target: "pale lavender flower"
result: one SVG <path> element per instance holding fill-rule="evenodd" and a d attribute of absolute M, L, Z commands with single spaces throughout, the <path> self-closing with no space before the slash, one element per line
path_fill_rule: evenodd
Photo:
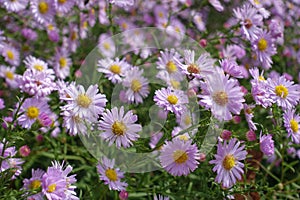
<path fill-rule="evenodd" d="M 54 0 L 32 0 L 30 3 L 30 9 L 34 17 L 39 23 L 44 24 L 48 23 L 53 21 L 55 15 L 55 11 Z"/>
<path fill-rule="evenodd" d="M 256 8 L 255 8 L 251 5 L 247 3 L 248 4 L 244 4 L 243 6 L 233 10 L 234 14 L 235 17 L 240 21 L 241 27 L 241 33 L 249 40 L 258 39 L 258 36 L 260 31 L 263 24 L 263 17 L 259 14 L 258 13 Z"/>
<path fill-rule="evenodd" d="M 27 98 L 21 106 L 20 111 L 20 113 L 24 113 L 17 118 L 18 124 L 22 126 L 24 128 L 30 128 L 34 122 L 35 123 L 37 121 L 42 113 L 50 113 L 50 109 L 47 103 L 47 100 L 43 98 L 38 98 L 38 99 L 34 97 L 35 98 Z"/>
<path fill-rule="evenodd" d="M 283 115 L 284 125 L 288 133 L 287 136 L 291 138 L 294 143 L 299 144 L 300 142 L 300 118 L 299 114 L 296 114 L 296 110 L 294 109 L 286 109 Z"/>
<path fill-rule="evenodd" d="M 2 65 L 0 65 L 0 77 L 4 78 L 5 80 L 5 81 L 9 87 L 13 88 L 17 88 L 18 86 L 17 80 L 16 79 L 16 75 L 15 73 L 16 67 L 9 67 Z"/>
<path fill-rule="evenodd" d="M 211 109 L 212 114 L 219 120 L 232 120 L 232 114 L 239 114 L 243 107 L 244 97 L 243 99 L 244 94 L 241 89 L 237 80 L 231 78 L 231 80 L 227 74 L 225 77 L 223 70 L 220 68 L 216 68 L 216 73 L 212 75 L 207 77 L 206 81 L 202 85 L 202 89 L 203 91 L 201 95 L 197 95 L 202 99 L 198 103 L 208 109 Z"/>
<path fill-rule="evenodd" d="M 41 71 L 33 69 L 27 69 L 22 76 L 18 77 L 18 80 L 17 80 L 20 90 L 29 94 L 30 95 L 34 95 L 39 98 L 42 98 L 48 96 L 52 91 L 56 90 L 56 85 L 54 81 L 55 77 L 53 74 L 54 73 L 52 69 L 45 70 Z"/>
<path fill-rule="evenodd" d="M 86 118 L 84 119 L 95 121 L 98 117 L 104 110 L 107 100 L 105 95 L 100 93 L 97 85 L 90 85 L 86 91 L 82 85 L 77 86 L 73 84 L 70 84 L 66 90 L 67 95 L 68 93 L 68 97 L 64 97 L 60 98 L 66 101 L 67 101 L 67 105 L 64 106 L 60 109 L 65 110 L 67 110 L 72 111 L 77 117 L 77 115 L 81 118 Z"/>
<path fill-rule="evenodd" d="M 215 60 L 211 58 L 211 57 L 208 53 L 204 53 L 199 56 L 197 60 L 195 60 L 195 52 L 192 50 L 185 50 L 184 53 L 184 63 L 181 63 L 178 59 L 174 58 L 184 74 L 191 76 L 189 77 L 203 78 L 211 74 L 213 74 L 214 70 L 215 70 L 214 67 Z"/>
<path fill-rule="evenodd" d="M 109 2 L 115 5 L 123 8 L 124 7 L 133 6 L 134 4 L 134 0 L 109 0 Z"/>
<path fill-rule="evenodd" d="M 274 79 L 268 78 L 267 83 L 267 88 L 270 95 L 270 98 L 279 106 L 285 109 L 292 109 L 293 107 L 297 105 L 300 99 L 300 92 L 299 85 L 294 83 L 293 81 L 286 80 L 284 76 L 282 76 L 277 79 Z"/>
<path fill-rule="evenodd" d="M 40 169 L 35 169 L 37 170 L 32 169 L 32 177 L 29 179 L 25 179 L 23 180 L 23 184 L 24 184 L 22 188 L 24 190 L 30 191 L 31 190 L 37 190 L 41 189 L 42 185 L 42 176 L 43 176 L 45 172 L 44 171 Z M 43 194 L 42 192 L 39 192 L 35 194 L 28 197 L 26 198 L 29 200 L 29 199 L 38 200 L 43 200 L 44 195 Z"/>
<path fill-rule="evenodd" d="M 12 12 L 18 12 L 25 9 L 27 7 L 28 1 L 29 0 L 3 0 L 5 1 L 1 2 L 6 9 L 7 11 Z"/>
<path fill-rule="evenodd" d="M 154 196 L 153 200 L 169 200 L 169 197 L 166 197 L 159 194 L 160 195 L 155 196 L 157 195 Z"/>
<path fill-rule="evenodd" d="M 131 67 L 131 65 L 124 60 L 126 59 L 119 60 L 119 58 L 116 58 L 115 60 L 108 58 L 104 59 L 100 59 L 98 62 L 98 67 L 97 71 L 98 71 L 104 74 L 106 78 L 115 84 L 117 83 L 121 83 L 123 80 L 125 76 L 126 71 L 128 71 Z"/>
<path fill-rule="evenodd" d="M 136 124 L 136 123 L 138 119 L 137 115 L 134 115 L 132 111 L 128 111 L 126 114 L 124 111 L 124 107 L 122 106 L 119 110 L 116 106 L 110 110 L 106 109 L 106 112 L 102 114 L 101 120 L 100 120 L 99 124 L 99 128 L 103 131 L 100 135 L 102 138 L 109 142 L 109 145 L 111 145 L 115 142 L 117 147 L 120 148 L 122 145 L 125 149 L 133 145 L 133 143 L 132 142 L 137 140 L 140 136 L 138 133 L 142 130 L 142 126 L 140 124 Z"/>
<path fill-rule="evenodd" d="M 224 8 L 219 0 L 211 0 L 207 1 L 218 11 L 221 12 L 225 9 Z"/>
<path fill-rule="evenodd" d="M 252 49 L 254 52 L 258 61 L 263 65 L 261 66 L 265 69 L 268 69 L 272 67 L 271 65 L 273 62 L 271 58 L 271 56 L 275 55 L 277 52 L 276 47 L 274 43 L 274 40 L 268 31 L 259 30 L 257 36 L 257 38 L 252 41 L 251 40 L 252 45 Z"/>
<path fill-rule="evenodd" d="M 252 119 L 254 117 L 252 109 L 255 108 L 255 105 L 250 105 L 244 104 L 244 111 L 246 120 L 248 124 L 250 130 L 255 130 L 253 131 L 257 130 L 257 128 L 255 124 Z"/>
<path fill-rule="evenodd" d="M 161 165 L 166 171 L 174 176 L 180 176 L 184 175 L 186 176 L 192 172 L 198 167 L 199 151 L 196 145 L 197 144 L 192 144 L 192 140 L 184 141 L 186 140 L 181 140 L 177 138 L 176 138 L 171 141 L 166 141 L 161 150 L 161 153 L 159 157 Z"/>
<path fill-rule="evenodd" d="M 143 69 L 139 69 L 138 67 L 134 67 L 129 70 L 125 72 L 125 77 L 122 83 L 125 88 L 127 88 L 126 92 L 126 96 L 129 102 L 132 103 L 134 102 L 136 104 L 143 103 L 143 99 L 147 97 L 148 96 L 150 92 L 149 87 L 149 83 L 148 79 L 143 76 Z"/>
<path fill-rule="evenodd" d="M 6 62 L 13 66 L 19 66 L 20 62 L 20 54 L 18 50 L 14 47 L 12 46 L 7 44 L 3 44 L 3 48 L 0 51 L 1 54 L 4 58 Z"/>
<path fill-rule="evenodd" d="M 60 13 L 65 14 L 71 11 L 74 6 L 76 2 L 75 0 L 54 0 L 54 5 L 57 12 Z"/>
<path fill-rule="evenodd" d="M 273 102 L 273 101 L 270 97 L 270 95 L 267 89 L 267 82 L 264 77 L 263 74 L 263 70 L 260 75 L 258 68 L 251 68 L 253 69 L 249 69 L 249 71 L 253 79 L 250 81 L 252 86 L 251 89 L 251 93 L 257 105 L 261 105 L 265 108 L 271 106 Z"/>
<path fill-rule="evenodd" d="M 242 59 L 246 54 L 245 48 L 241 46 L 237 45 L 227 45 L 222 51 L 222 57 L 224 58 L 236 60 L 237 59 Z"/>
<path fill-rule="evenodd" d="M 63 127 L 64 127 L 68 130 L 70 135 L 73 136 L 77 135 L 78 134 L 87 135 L 87 130 L 90 125 L 91 125 L 91 121 L 85 118 L 81 117 L 79 117 L 79 115 L 75 113 L 71 110 L 66 110 L 62 112 L 63 118 Z"/>
<path fill-rule="evenodd" d="M 236 182 L 238 180 L 242 179 L 242 176 L 244 172 L 243 167 L 244 169 L 244 164 L 239 161 L 247 159 L 246 158 L 247 152 L 245 149 L 245 145 L 240 145 L 240 141 L 239 141 L 235 138 L 232 139 L 228 141 L 228 144 L 226 140 L 223 144 L 219 141 L 217 148 L 217 154 L 215 154 L 215 160 L 211 160 L 209 163 L 211 164 L 215 164 L 213 171 L 218 173 L 217 174 L 215 181 L 222 184 L 223 187 L 228 188 L 232 187 Z"/>
<path fill-rule="evenodd" d="M 52 61 L 52 63 L 56 76 L 61 79 L 64 79 L 70 75 L 70 68 L 72 65 L 72 61 L 70 57 L 69 58 L 69 53 L 67 49 L 61 48 L 63 49 L 58 50 L 55 55 Z"/>
<path fill-rule="evenodd" d="M 126 182 L 122 182 L 121 179 L 124 178 L 124 172 L 123 172 L 118 168 L 116 168 L 114 167 L 115 163 L 115 159 L 113 159 L 111 160 L 105 157 L 103 157 L 99 162 L 97 166 L 97 170 L 99 174 L 100 180 L 104 180 L 104 184 L 108 185 L 109 189 L 112 190 L 116 190 L 120 191 L 125 190 L 128 185 Z"/>
<path fill-rule="evenodd" d="M 169 111 L 174 113 L 177 115 L 181 115 L 184 111 L 188 102 L 188 98 L 186 94 L 183 91 L 179 90 L 173 90 L 170 88 L 163 88 L 159 90 L 156 90 L 155 93 L 154 100 L 157 105 L 167 111 Z"/>
<path fill-rule="evenodd" d="M 42 192 L 49 200 L 62 199 L 67 199 L 78 200 L 80 199 L 76 197 L 76 192 L 74 191 L 76 187 L 77 186 L 73 185 L 76 181 L 75 175 L 68 176 L 68 174 L 72 171 L 72 167 L 70 165 L 64 166 L 64 161 L 61 165 L 59 162 L 55 161 L 56 162 L 52 162 L 52 166 L 47 168 L 47 172 L 43 174 L 42 179 Z"/>
<path fill-rule="evenodd" d="M 22 159 L 13 157 L 17 154 L 17 152 L 15 146 L 6 147 L 4 150 L 4 144 L 5 140 L 4 138 L 2 142 L 0 142 L 0 156 L 4 158 L 2 161 L 0 168 L 0 173 L 5 171 L 9 169 L 14 169 L 14 173 L 11 178 L 14 179 L 21 174 L 22 169 L 21 165 L 25 162 Z M 2 153 L 3 151 L 3 155 Z"/>
<path fill-rule="evenodd" d="M 224 59 L 219 61 L 220 62 L 220 66 L 223 68 L 224 72 L 232 76 L 232 77 L 239 78 L 243 78 L 244 76 L 240 66 L 236 63 L 237 62 L 231 59 Z"/>
<path fill-rule="evenodd" d="M 272 156 L 274 153 L 274 141 L 271 134 L 263 135 L 260 133 L 260 150 L 267 156 Z"/>

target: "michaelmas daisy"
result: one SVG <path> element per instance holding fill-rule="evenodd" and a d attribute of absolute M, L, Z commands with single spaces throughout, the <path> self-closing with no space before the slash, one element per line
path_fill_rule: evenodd
<path fill-rule="evenodd" d="M 174 176 L 178 176 L 187 175 L 194 171 L 198 166 L 199 152 L 198 148 L 197 148 L 196 144 L 192 144 L 192 141 L 190 140 L 185 141 L 178 138 L 176 138 L 172 140 L 174 141 L 166 141 L 161 150 L 161 154 L 159 157 L 161 165 L 165 170 Z"/>
<path fill-rule="evenodd" d="M 55 12 L 54 0 L 32 0 L 30 3 L 30 5 L 31 11 L 34 17 L 39 23 L 44 24 L 52 22 L 54 18 Z"/>
<path fill-rule="evenodd" d="M 120 169 L 118 168 L 114 168 L 115 160 L 113 159 L 111 160 L 105 157 L 103 157 L 99 162 L 97 166 L 97 170 L 99 174 L 100 180 L 104 180 L 104 184 L 108 185 L 110 190 L 116 190 L 120 191 L 125 190 L 128 185 L 126 182 L 122 182 L 121 179 L 124 178 L 124 172 L 120 171 Z"/>
<path fill-rule="evenodd" d="M 103 113 L 102 117 L 99 123 L 100 129 L 101 130 L 103 131 L 100 135 L 102 138 L 109 142 L 109 145 L 111 145 L 115 142 L 117 147 L 120 148 L 122 145 L 125 149 L 132 145 L 132 141 L 135 141 L 141 136 L 137 133 L 142 130 L 142 126 L 139 124 L 134 124 L 136 123 L 138 119 L 137 115 L 134 115 L 132 111 L 127 111 L 129 112 L 125 113 L 124 109 L 123 105 L 119 110 L 116 106 L 110 110 L 107 109 L 105 113 Z"/>
<path fill-rule="evenodd" d="M 288 133 L 288 137 L 291 137 L 292 141 L 297 144 L 299 144 L 300 142 L 300 118 L 299 114 L 296 114 L 296 110 L 294 109 L 289 109 L 285 111 L 283 115 L 284 123 L 284 125 Z"/>
<path fill-rule="evenodd" d="M 244 172 L 243 167 L 244 169 L 244 164 L 239 161 L 246 159 L 247 152 L 245 149 L 245 145 L 240 146 L 240 143 L 235 137 L 228 142 L 226 141 L 222 144 L 220 140 L 217 147 L 217 153 L 215 156 L 215 160 L 212 160 L 208 163 L 213 164 L 215 164 L 213 171 L 218 173 L 217 174 L 215 181 L 222 184 L 223 187 L 228 188 L 232 187 L 236 182 L 236 181 L 241 179 Z"/>

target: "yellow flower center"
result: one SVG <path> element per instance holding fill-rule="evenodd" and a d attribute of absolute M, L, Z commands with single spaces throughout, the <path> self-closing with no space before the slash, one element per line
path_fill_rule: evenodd
<path fill-rule="evenodd" d="M 164 14 L 161 12 L 159 12 L 158 15 L 160 18 L 163 18 Z"/>
<path fill-rule="evenodd" d="M 294 133 L 298 132 L 299 126 L 297 121 L 293 119 L 290 121 L 291 128 Z"/>
<path fill-rule="evenodd" d="M 40 2 L 38 6 L 39 12 L 42 14 L 46 14 L 48 12 L 49 8 L 48 3 L 43 1 L 44 2 Z"/>
<path fill-rule="evenodd" d="M 275 92 L 277 96 L 284 98 L 286 98 L 288 94 L 288 90 L 285 86 L 281 85 L 279 85 L 275 87 Z"/>
<path fill-rule="evenodd" d="M 265 81 L 265 78 L 263 76 L 259 76 L 258 80 L 259 78 L 259 81 Z"/>
<path fill-rule="evenodd" d="M 223 167 L 227 170 L 228 170 L 232 169 L 235 165 L 235 157 L 234 159 L 233 155 L 229 154 L 230 155 L 226 155 L 224 159 L 222 165 L 223 163 Z"/>
<path fill-rule="evenodd" d="M 173 154 L 173 158 L 175 162 L 175 163 L 180 164 L 184 163 L 188 160 L 188 156 L 186 152 L 181 150 L 176 150 Z"/>
<path fill-rule="evenodd" d="M 115 64 L 110 66 L 110 71 L 114 73 L 115 74 L 120 74 L 121 72 L 121 67 L 118 65 Z"/>
<path fill-rule="evenodd" d="M 34 68 L 39 71 L 43 71 L 44 69 L 45 68 L 41 65 L 38 64 L 34 65 Z"/>
<path fill-rule="evenodd" d="M 56 184 L 52 184 L 48 186 L 48 188 L 47 192 L 51 193 L 55 191 L 56 189 Z"/>
<path fill-rule="evenodd" d="M 71 34 L 71 40 L 73 41 L 77 39 L 77 34 L 74 30 Z"/>
<path fill-rule="evenodd" d="M 48 30 L 54 30 L 54 26 L 51 24 L 50 24 L 47 26 Z"/>
<path fill-rule="evenodd" d="M 58 0 L 59 3 L 62 4 L 66 3 L 68 1 L 66 0 Z"/>
<path fill-rule="evenodd" d="M 172 94 L 168 96 L 167 99 L 167 100 L 169 103 L 174 105 L 177 104 L 178 100 L 177 96 L 176 96 Z"/>
<path fill-rule="evenodd" d="M 86 21 L 84 21 L 82 25 L 83 28 L 87 28 L 88 26 L 88 22 Z"/>
<path fill-rule="evenodd" d="M 6 53 L 8 58 L 11 60 L 15 59 L 14 58 L 14 55 L 12 51 L 10 50 L 9 49 Z"/>
<path fill-rule="evenodd" d="M 33 182 L 32 180 L 29 186 L 30 189 L 36 189 L 40 188 L 41 184 L 41 181 L 37 180 L 33 180 Z"/>
<path fill-rule="evenodd" d="M 67 65 L 67 59 L 65 57 L 61 57 L 59 60 L 60 68 L 65 68 Z"/>
<path fill-rule="evenodd" d="M 112 131 L 115 135 L 120 136 L 124 134 L 126 130 L 126 126 L 122 123 L 124 122 L 115 121 L 112 126 Z"/>
<path fill-rule="evenodd" d="M 218 105 L 223 106 L 227 104 L 228 102 L 228 95 L 223 91 L 219 91 L 221 92 L 216 92 L 212 97 L 213 99 Z"/>
<path fill-rule="evenodd" d="M 113 181 L 117 181 L 118 179 L 116 171 L 113 169 L 107 169 L 105 173 L 109 180 Z"/>
<path fill-rule="evenodd" d="M 253 112 L 251 108 L 248 108 L 244 111 L 248 114 L 252 114 Z"/>
<path fill-rule="evenodd" d="M 14 74 L 12 72 L 8 71 L 5 73 L 5 75 L 8 79 L 13 80 L 14 78 Z"/>
<path fill-rule="evenodd" d="M 125 22 L 121 24 L 121 25 L 123 29 L 127 29 L 128 27 L 128 26 Z"/>
<path fill-rule="evenodd" d="M 39 109 L 38 108 L 34 106 L 31 106 L 27 108 L 27 115 L 30 119 L 34 119 L 38 117 L 39 115 Z"/>
<path fill-rule="evenodd" d="M 177 71 L 177 67 L 173 61 L 169 61 L 166 65 L 167 70 L 169 73 L 173 73 Z"/>
<path fill-rule="evenodd" d="M 185 126 L 186 125 L 190 125 L 191 123 L 191 117 L 188 115 L 186 115 L 184 119 Z"/>
<path fill-rule="evenodd" d="M 80 96 L 79 94 L 76 100 L 78 105 L 85 108 L 88 108 L 89 106 L 92 102 L 92 101 L 88 96 L 84 94 L 80 94 Z"/>
<path fill-rule="evenodd" d="M 178 89 L 180 85 L 180 82 L 173 79 L 171 79 L 170 82 L 173 88 Z"/>
<path fill-rule="evenodd" d="M 258 48 L 261 52 L 262 51 L 266 50 L 268 46 L 268 42 L 263 38 L 261 38 L 258 42 Z"/>
<path fill-rule="evenodd" d="M 190 64 L 187 69 L 188 72 L 190 73 L 199 74 L 200 72 L 200 70 L 198 66 L 194 64 Z"/>
<path fill-rule="evenodd" d="M 135 79 L 133 80 L 132 80 L 131 84 L 131 88 L 134 92 L 138 92 L 142 87 L 142 85 L 140 81 Z"/>
<path fill-rule="evenodd" d="M 103 45 L 104 49 L 109 50 L 110 48 L 110 44 L 106 42 L 104 42 Z"/>
<path fill-rule="evenodd" d="M 177 137 L 179 138 L 179 139 L 184 141 L 188 141 L 189 138 L 185 135 L 181 135 Z"/>

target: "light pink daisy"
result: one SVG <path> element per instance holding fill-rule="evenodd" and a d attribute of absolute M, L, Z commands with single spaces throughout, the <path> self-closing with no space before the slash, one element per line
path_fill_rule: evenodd
<path fill-rule="evenodd" d="M 282 77 L 270 79 L 272 78 L 267 78 L 267 89 L 271 99 L 279 106 L 285 109 L 291 109 L 298 104 L 298 103 L 300 99 L 300 93 L 299 84 L 294 84 L 294 82 L 292 81 L 287 80 L 284 76 L 280 76 Z"/>
<path fill-rule="evenodd" d="M 150 92 L 149 88 L 149 84 L 148 79 L 141 75 L 144 73 L 143 69 L 139 69 L 138 67 L 134 67 L 125 72 L 125 77 L 122 83 L 125 88 L 127 89 L 125 93 L 127 98 L 130 103 L 134 103 L 133 102 L 136 104 L 143 103 L 143 99 L 147 97 L 148 96 Z"/>
<path fill-rule="evenodd" d="M 121 83 L 123 80 L 125 76 L 125 72 L 129 70 L 131 67 L 131 65 L 124 60 L 126 59 L 119 60 L 119 58 L 117 58 L 114 60 L 113 60 L 109 58 L 105 58 L 107 59 L 102 59 L 98 61 L 98 67 L 97 71 L 98 71 L 104 74 L 106 78 L 115 84 L 117 83 Z"/>
<path fill-rule="evenodd" d="M 163 146 L 161 150 L 161 155 L 159 156 L 160 162 L 163 168 L 167 171 L 174 176 L 180 176 L 184 175 L 186 176 L 192 172 L 198 167 L 199 151 L 195 143 L 193 145 L 191 140 L 186 141 L 176 138 L 171 141 L 167 141 Z"/>
<path fill-rule="evenodd" d="M 109 142 L 109 145 L 111 145 L 115 142 L 117 147 L 120 148 L 122 145 L 125 149 L 126 148 L 130 147 L 133 143 L 132 142 L 137 140 L 140 136 L 138 133 L 142 130 L 142 126 L 140 124 L 136 124 L 136 123 L 138 119 L 137 115 L 134 115 L 132 111 L 128 111 L 126 114 L 124 111 L 124 107 L 122 106 L 119 110 L 116 106 L 110 110 L 107 109 L 105 113 L 104 112 L 99 123 L 99 129 L 103 131 L 100 135 L 102 138 Z"/>
<path fill-rule="evenodd" d="M 300 118 L 299 114 L 297 114 L 295 109 L 286 109 L 283 115 L 284 125 L 288 133 L 287 136 L 291 138 L 294 143 L 299 144 L 300 142 Z"/>
<path fill-rule="evenodd" d="M 188 98 L 186 94 L 183 91 L 179 90 L 173 90 L 170 88 L 162 88 L 162 89 L 155 91 L 155 93 L 154 100 L 157 105 L 167 111 L 169 111 L 174 113 L 177 115 L 181 115 L 184 111 L 188 102 Z"/>
<path fill-rule="evenodd" d="M 211 109 L 212 114 L 219 120 L 232 120 L 232 114 L 239 114 L 243 107 L 244 97 L 243 99 L 244 94 L 241 89 L 237 80 L 229 77 L 227 74 L 225 77 L 223 70 L 219 68 L 216 68 L 216 72 L 214 75 L 208 76 L 203 85 L 202 86 L 203 91 L 201 95 L 197 95 L 202 99 L 199 102 L 200 105 L 204 106 L 209 109 Z"/>
<path fill-rule="evenodd" d="M 32 0 L 30 3 L 30 8 L 32 13 L 34 17 L 39 23 L 44 24 L 52 22 L 54 18 L 55 14 L 55 9 L 54 0 Z"/>
<path fill-rule="evenodd" d="M 27 98 L 21 106 L 20 111 L 20 113 L 24 113 L 17 118 L 18 124 L 22 126 L 24 128 L 30 128 L 34 122 L 36 122 L 41 114 L 42 113 L 50 113 L 50 110 L 46 99 L 40 98 L 39 99 L 35 98 Z"/>
<path fill-rule="evenodd" d="M 0 65 L 0 77 L 4 78 L 5 80 L 5 81 L 9 87 L 13 88 L 17 88 L 18 86 L 18 85 L 15 72 L 16 68 L 14 67 L 7 67 L 3 65 Z"/>
<path fill-rule="evenodd" d="M 222 184 L 223 187 L 228 188 L 232 187 L 236 182 L 238 180 L 242 179 L 242 176 L 244 172 L 243 167 L 244 169 L 244 164 L 239 161 L 247 159 L 246 158 L 247 152 L 245 149 L 245 145 L 240 146 L 240 142 L 235 138 L 229 140 L 229 142 L 225 141 L 223 144 L 219 141 L 217 148 L 217 154 L 215 154 L 215 160 L 212 160 L 208 163 L 213 164 L 215 164 L 213 171 L 218 173 L 217 174 L 215 181 Z"/>
<path fill-rule="evenodd" d="M 67 110 L 72 111 L 77 117 L 77 114 L 80 118 L 84 118 L 88 120 L 94 121 L 94 120 L 98 119 L 98 115 L 100 115 L 104 110 L 107 100 L 105 95 L 100 93 L 97 85 L 90 85 L 86 92 L 82 85 L 78 85 L 77 88 L 74 84 L 70 84 L 68 88 L 66 88 L 66 92 L 68 96 L 69 97 L 64 97 L 60 98 L 66 101 L 67 101 L 67 105 L 63 106 L 61 110 Z"/>
<path fill-rule="evenodd" d="M 4 58 L 7 63 L 13 66 L 19 66 L 20 62 L 20 54 L 18 50 L 14 47 L 10 45 L 6 44 L 4 44 L 2 49 L 0 51 L 1 54 Z"/>
<path fill-rule="evenodd" d="M 197 60 L 195 60 L 195 52 L 192 50 L 185 50 L 184 53 L 184 63 L 182 63 L 178 60 L 175 58 L 176 61 L 178 65 L 181 69 L 183 73 L 191 77 L 192 78 L 194 77 L 199 78 L 203 78 L 210 74 L 211 74 L 215 71 L 214 66 L 215 60 L 211 58 L 211 56 L 207 53 L 203 53 L 199 56 Z"/>
<path fill-rule="evenodd" d="M 115 163 L 115 159 L 113 159 L 111 160 L 105 157 L 103 157 L 99 162 L 97 166 L 97 170 L 99 174 L 100 180 L 104 180 L 104 184 L 108 185 L 109 189 L 112 190 L 116 190 L 121 191 L 125 190 L 128 185 L 126 182 L 122 182 L 121 179 L 124 178 L 124 172 L 120 171 L 120 169 L 114 167 Z"/>

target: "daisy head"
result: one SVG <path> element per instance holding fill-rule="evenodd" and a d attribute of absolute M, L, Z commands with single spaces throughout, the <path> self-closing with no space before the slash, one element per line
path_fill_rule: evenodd
<path fill-rule="evenodd" d="M 174 176 L 178 176 L 187 175 L 194 171 L 198 166 L 199 152 L 198 148 L 197 148 L 196 144 L 192 144 L 191 140 L 186 141 L 184 140 L 180 140 L 179 138 L 175 138 L 171 141 L 167 141 L 163 146 L 161 150 L 161 155 L 159 156 L 160 162 L 163 168 L 168 172 Z"/>
<path fill-rule="evenodd" d="M 181 69 L 183 73 L 191 77 L 192 78 L 196 77 L 197 78 L 203 78 L 210 74 L 212 74 L 214 71 L 214 64 L 215 60 L 211 58 L 209 54 L 207 53 L 203 53 L 199 56 L 197 60 L 195 60 L 195 52 L 192 50 L 185 50 L 184 53 L 184 58 L 185 62 L 183 63 L 182 63 L 177 60 L 178 65 Z"/>
<path fill-rule="evenodd" d="M 291 109 L 298 104 L 300 97 L 300 93 L 299 84 L 294 84 L 294 82 L 292 81 L 287 80 L 284 76 L 280 76 L 282 77 L 272 79 L 268 77 L 267 84 L 267 90 L 269 94 L 271 99 L 279 106 L 285 109 Z"/>
<path fill-rule="evenodd" d="M 106 34 L 102 34 L 99 38 L 98 43 L 98 47 L 100 52 L 104 57 L 113 58 L 115 55 L 116 51 L 116 47 L 114 42 L 110 37 L 110 35 Z"/>
<path fill-rule="evenodd" d="M 131 65 L 124 60 L 125 59 L 120 60 L 117 57 L 115 60 L 109 59 L 111 58 L 105 58 L 107 59 L 102 59 L 98 61 L 98 66 L 99 68 L 97 70 L 105 75 L 105 77 L 115 84 L 117 83 L 121 83 L 122 82 L 125 75 L 125 72 L 130 69 Z"/>
<path fill-rule="evenodd" d="M 188 98 L 186 94 L 183 91 L 179 90 L 174 90 L 170 88 L 162 88 L 162 89 L 155 91 L 154 102 L 160 107 L 166 110 L 174 113 L 177 115 L 181 115 L 184 111 L 188 102 Z"/>
<path fill-rule="evenodd" d="M 299 114 L 296 114 L 296 110 L 294 109 L 286 109 L 283 115 L 284 123 L 284 125 L 288 133 L 287 137 L 291 137 L 292 141 L 297 144 L 299 144 L 300 142 L 300 118 Z"/>
<path fill-rule="evenodd" d="M 239 161 L 244 160 L 245 160 L 247 153 L 245 149 L 245 145 L 240 146 L 240 142 L 235 138 L 228 140 L 223 143 L 220 140 L 217 147 L 217 153 L 215 156 L 215 160 L 212 160 L 208 163 L 213 164 L 215 164 L 213 171 L 218 173 L 217 174 L 215 181 L 222 184 L 223 187 L 228 188 L 232 187 L 236 182 L 236 181 L 241 179 L 244 172 L 243 167 L 244 169 L 244 164 Z"/>
<path fill-rule="evenodd" d="M 50 113 L 50 110 L 46 99 L 42 98 L 36 99 L 38 98 L 27 98 L 21 106 L 20 111 L 22 113 L 23 113 L 17 120 L 20 125 L 24 128 L 30 128 L 34 122 L 36 122 L 39 118 L 42 113 Z"/>
<path fill-rule="evenodd" d="M 32 177 L 29 179 L 24 179 L 23 182 L 23 189 L 28 190 L 37 190 L 41 188 L 42 184 L 42 176 L 43 176 L 45 172 L 44 171 L 40 169 L 35 169 L 37 170 L 32 169 Z M 43 198 L 43 194 L 40 192 L 36 194 L 29 197 L 30 200 L 30 198 L 35 199 L 41 199 Z"/>
<path fill-rule="evenodd" d="M 0 68 L 0 77 L 4 78 L 5 80 L 5 81 L 9 87 L 13 88 L 17 88 L 18 86 L 17 80 L 16 78 L 15 69 L 17 68 L 13 67 L 7 67 L 3 65 L 1 65 Z"/>
<path fill-rule="evenodd" d="M 44 24 L 48 23 L 53 21 L 55 14 L 55 8 L 54 1 L 52 0 L 34 0 L 29 3 L 31 3 L 30 6 L 31 11 L 34 17 L 39 23 Z"/>
<path fill-rule="evenodd" d="M 70 84 L 68 88 L 66 88 L 67 97 L 61 99 L 67 101 L 67 105 L 63 106 L 62 109 L 65 110 L 71 110 L 77 117 L 77 115 L 81 118 L 85 118 L 89 120 L 93 121 L 97 119 L 99 114 L 101 114 L 104 110 L 107 100 L 105 95 L 100 93 L 97 85 L 90 85 L 86 91 L 82 85 L 78 85 L 77 88 L 75 84 Z"/>
<path fill-rule="evenodd" d="M 237 80 L 231 78 L 231 80 L 227 74 L 225 77 L 223 69 L 216 68 L 216 72 L 214 75 L 210 76 L 203 82 L 202 87 L 203 93 L 198 96 L 202 99 L 199 102 L 199 104 L 207 108 L 211 109 L 212 114 L 219 120 L 232 120 L 232 113 L 239 114 L 243 107 L 244 97 L 243 99 L 244 94 L 241 89 Z"/>
<path fill-rule="evenodd" d="M 1 3 L 7 10 L 7 11 L 18 12 L 25 9 L 27 7 L 28 1 L 29 0 L 12 0 L 8 1 L 5 1 Z"/>
<path fill-rule="evenodd" d="M 166 49 L 165 50 L 160 52 L 160 57 L 158 58 L 157 67 L 160 71 L 161 70 L 168 72 L 169 75 L 176 77 L 178 76 L 181 77 L 181 73 L 179 68 L 178 67 L 176 62 L 175 59 L 180 62 L 182 62 L 182 59 L 179 53 L 176 52 L 175 49 L 169 49 L 171 50 Z"/>
<path fill-rule="evenodd" d="M 143 69 L 139 69 L 138 67 L 134 67 L 132 68 L 126 72 L 125 77 L 123 81 L 123 87 L 124 85 L 127 89 L 125 94 L 129 102 L 138 104 L 143 102 L 143 99 L 147 97 L 150 91 L 149 90 L 149 84 L 148 79 L 146 79 L 143 75 L 142 77 L 143 71 Z"/>
<path fill-rule="evenodd" d="M 97 166 L 97 170 L 99 174 L 100 180 L 104 180 L 104 184 L 108 185 L 109 189 L 112 190 L 116 190 L 121 191 L 125 190 L 128 185 L 126 182 L 122 182 L 121 179 L 124 178 L 124 172 L 120 171 L 120 169 L 114 167 L 115 163 L 115 160 L 113 159 L 111 160 L 105 157 L 103 157 L 99 162 Z"/>
<path fill-rule="evenodd" d="M 40 59 L 38 59 L 30 55 L 26 57 L 24 61 L 25 66 L 29 69 L 31 69 L 37 71 L 44 71 L 48 70 L 48 63 L 47 63 L 44 61 Z"/>
<path fill-rule="evenodd" d="M 18 50 L 12 46 L 8 45 L 9 44 L 4 44 L 2 50 L 1 49 L 1 54 L 4 58 L 7 63 L 13 66 L 18 66 L 20 63 L 20 54 Z"/>
<path fill-rule="evenodd" d="M 115 142 L 117 147 L 119 148 L 122 146 L 125 148 L 127 148 L 133 144 L 132 142 L 137 140 L 140 136 L 138 133 L 142 130 L 142 126 L 140 124 L 136 124 L 136 123 L 138 119 L 137 115 L 134 115 L 132 111 L 127 111 L 129 112 L 125 113 L 124 108 L 123 106 L 119 109 L 116 107 L 110 110 L 107 109 L 105 113 L 104 112 L 99 123 L 100 130 L 104 131 L 100 134 L 102 138 L 109 142 L 109 146 L 110 145 Z"/>
<path fill-rule="evenodd" d="M 56 52 L 56 53 L 52 61 L 53 63 L 54 70 L 57 77 L 61 79 L 65 79 L 70 73 L 70 68 L 72 65 L 72 61 L 70 57 L 69 56 L 69 52 L 64 48 L 63 48 Z"/>
<path fill-rule="evenodd" d="M 55 0 L 54 3 L 56 11 L 59 13 L 65 14 L 69 12 L 74 6 L 76 2 L 75 0 Z"/>
<path fill-rule="evenodd" d="M 267 156 L 271 156 L 273 155 L 275 150 L 274 149 L 274 142 L 273 138 L 271 134 L 264 135 L 263 136 L 261 132 L 260 135 L 260 150 Z"/>

